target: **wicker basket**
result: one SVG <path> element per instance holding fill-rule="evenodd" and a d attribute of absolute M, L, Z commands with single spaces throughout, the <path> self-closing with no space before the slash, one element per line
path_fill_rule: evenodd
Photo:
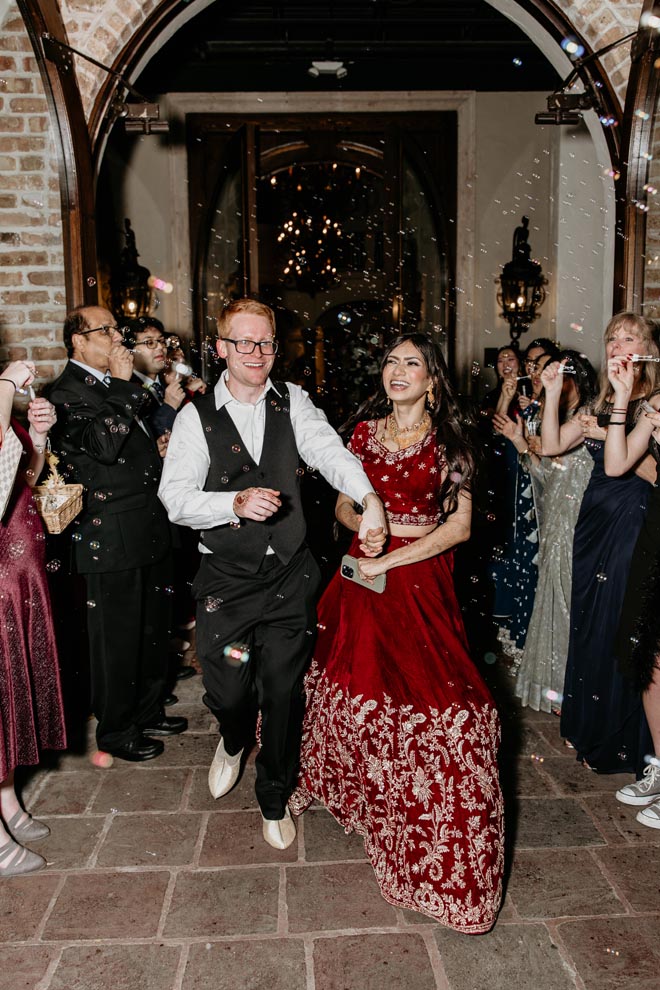
<path fill-rule="evenodd" d="M 54 534 L 60 534 L 82 510 L 83 485 L 79 484 L 67 484 L 59 473 L 57 467 L 59 459 L 48 443 L 45 459 L 50 472 L 45 482 L 33 488 L 33 494 L 37 509 L 49 533 Z"/>
<path fill-rule="evenodd" d="M 34 487 L 33 492 L 38 512 L 42 518 L 49 533 L 54 534 L 60 534 L 80 512 L 82 508 L 82 502 L 83 486 L 79 484 L 64 484 L 53 486 L 46 484 Z"/>

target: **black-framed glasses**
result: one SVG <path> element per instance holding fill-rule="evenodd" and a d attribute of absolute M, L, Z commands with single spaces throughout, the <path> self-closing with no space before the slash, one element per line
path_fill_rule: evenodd
<path fill-rule="evenodd" d="M 132 347 L 144 346 L 150 349 L 154 349 L 158 347 L 167 346 L 167 341 L 165 337 L 152 338 L 150 337 L 143 340 L 134 342 Z"/>
<path fill-rule="evenodd" d="M 100 327 L 88 329 L 83 331 L 75 331 L 80 335 L 87 335 L 96 332 L 101 332 L 103 335 L 108 336 L 114 331 L 118 331 L 120 328 L 116 325 L 104 325 Z"/>
<path fill-rule="evenodd" d="M 243 339 L 236 340 L 228 337 L 221 337 L 222 340 L 230 342 L 235 346 L 237 353 L 246 355 L 250 355 L 254 353 L 256 347 L 259 346 L 261 355 L 271 356 L 276 354 L 278 347 L 278 342 L 274 340 L 255 341 Z"/>

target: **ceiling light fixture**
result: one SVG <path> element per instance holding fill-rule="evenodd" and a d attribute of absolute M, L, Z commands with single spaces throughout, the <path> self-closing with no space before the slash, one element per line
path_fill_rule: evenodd
<path fill-rule="evenodd" d="M 316 78 L 322 75 L 333 75 L 338 79 L 346 78 L 348 71 L 341 60 L 313 60 L 307 71 L 310 76 Z"/>

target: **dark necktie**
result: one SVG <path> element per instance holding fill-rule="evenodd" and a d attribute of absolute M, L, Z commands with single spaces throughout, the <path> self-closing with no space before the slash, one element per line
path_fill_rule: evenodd
<path fill-rule="evenodd" d="M 164 396 L 165 392 L 162 384 L 158 381 L 154 381 L 151 387 L 153 393 L 160 404 L 162 404 L 164 400 Z"/>

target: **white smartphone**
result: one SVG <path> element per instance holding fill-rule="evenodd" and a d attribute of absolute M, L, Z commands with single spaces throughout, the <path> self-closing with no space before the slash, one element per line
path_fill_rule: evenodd
<path fill-rule="evenodd" d="M 356 583 L 372 591 L 379 593 L 384 592 L 386 581 L 386 574 L 382 574 L 375 577 L 373 582 L 369 582 L 360 575 L 358 567 L 358 560 L 350 555 L 344 555 L 341 562 L 340 572 L 343 577 Z"/>

